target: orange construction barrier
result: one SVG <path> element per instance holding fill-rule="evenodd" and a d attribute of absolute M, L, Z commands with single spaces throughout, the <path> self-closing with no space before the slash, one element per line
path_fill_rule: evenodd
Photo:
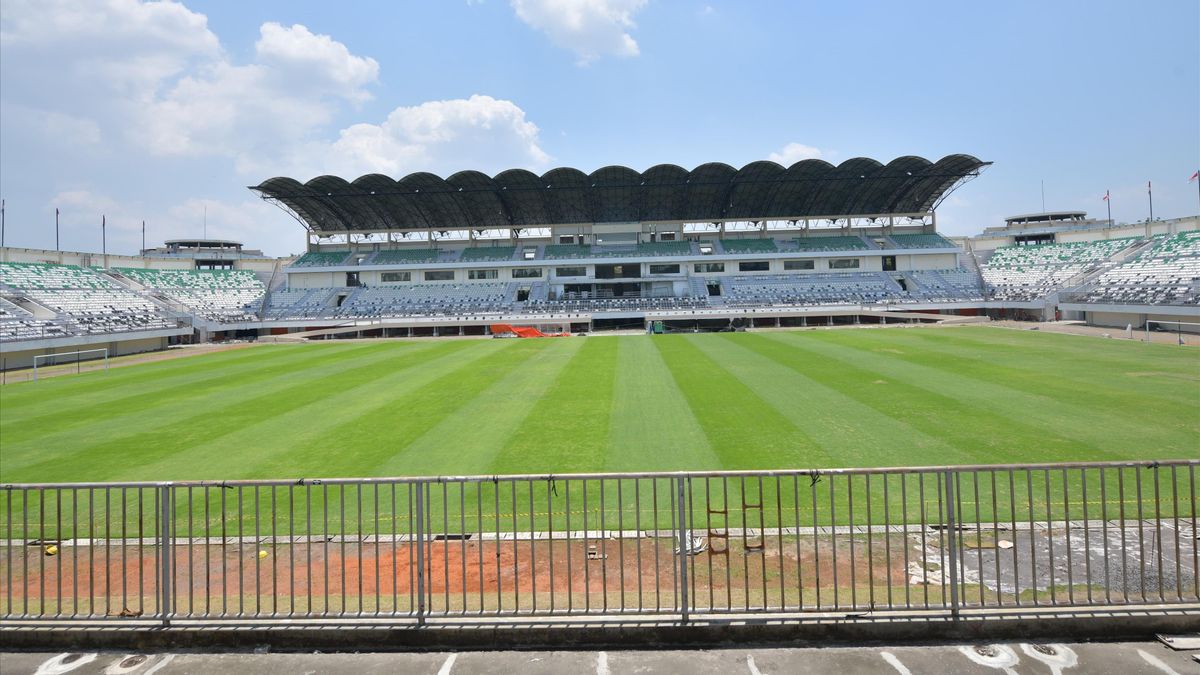
<path fill-rule="evenodd" d="M 534 327 L 514 326 L 507 324 L 492 324 L 490 328 L 492 335 L 503 335 L 510 334 L 520 338 L 557 337 L 568 337 L 570 333 L 546 334 Z"/>

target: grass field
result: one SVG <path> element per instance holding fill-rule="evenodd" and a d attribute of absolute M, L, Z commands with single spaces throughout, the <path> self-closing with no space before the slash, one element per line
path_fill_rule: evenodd
<path fill-rule="evenodd" d="M 197 479 L 777 468 L 1184 458 L 1200 456 L 1200 352 L 1185 347 L 977 327 L 515 340 L 393 341 L 274 345 L 0 387 L 0 467 L 4 482 Z"/>

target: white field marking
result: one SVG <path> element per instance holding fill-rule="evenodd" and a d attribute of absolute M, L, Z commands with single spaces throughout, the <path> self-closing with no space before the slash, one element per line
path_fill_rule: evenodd
<path fill-rule="evenodd" d="M 1137 652 L 1147 663 L 1168 675 L 1178 675 L 1180 674 L 1164 662 L 1156 657 L 1141 649 L 1136 649 Z"/>
<path fill-rule="evenodd" d="M 438 675 L 450 675 L 452 669 L 457 657 L 457 653 L 452 653 L 447 658 L 438 671 Z"/>
<path fill-rule="evenodd" d="M 882 658 L 886 662 L 902 675 L 912 675 L 910 670 L 892 653 L 885 651 L 880 653 Z"/>
<path fill-rule="evenodd" d="M 610 675 L 610 670 L 609 670 L 607 653 L 602 651 L 598 653 L 597 658 L 596 671 L 597 675 Z"/>
<path fill-rule="evenodd" d="M 1027 643 L 1022 643 L 1020 647 L 1024 653 L 1034 659 L 1042 662 L 1050 668 L 1052 675 L 1061 675 L 1063 670 L 1075 667 L 1078 663 L 1078 657 L 1074 651 L 1062 644 L 1055 644 L 1045 645 L 1053 648 L 1057 654 L 1050 655 L 1039 652 Z"/>
<path fill-rule="evenodd" d="M 752 655 L 747 655 L 746 660 L 747 667 L 749 671 L 750 675 L 764 675 L 757 667 Z"/>
<path fill-rule="evenodd" d="M 1020 663 L 1019 658 L 1010 647 L 1003 645 L 989 645 L 996 649 L 998 653 L 994 656 L 990 657 L 982 655 L 975 651 L 973 646 L 958 646 L 959 651 L 977 664 L 988 667 L 1002 670 L 1007 675 L 1018 675 L 1014 667 Z"/>
<path fill-rule="evenodd" d="M 47 660 L 41 664 L 35 672 L 35 675 L 61 675 L 93 661 L 98 657 L 98 653 L 88 653 L 80 655 L 77 659 L 69 663 L 64 663 L 63 660 L 72 655 L 72 653 L 61 653 Z"/>
<path fill-rule="evenodd" d="M 164 667 L 172 661 L 177 656 L 174 654 L 167 654 L 159 661 L 150 667 L 143 675 L 151 675 Z"/>

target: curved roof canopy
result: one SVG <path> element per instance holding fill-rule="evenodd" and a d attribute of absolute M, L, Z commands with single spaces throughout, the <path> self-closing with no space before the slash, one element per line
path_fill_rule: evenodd
<path fill-rule="evenodd" d="M 397 231 L 419 229 L 498 229 L 606 222 L 764 220 L 926 213 L 932 210 L 960 182 L 975 176 L 990 163 L 959 153 L 934 162 L 915 156 L 900 157 L 885 165 L 868 158 L 853 158 L 835 166 L 822 160 L 806 159 L 786 168 L 771 161 L 757 161 L 738 169 L 722 163 L 707 163 L 690 171 L 671 164 L 657 165 L 641 173 L 623 166 L 608 166 L 587 174 L 569 167 L 552 169 L 541 176 L 522 169 L 507 170 L 491 177 L 476 171 L 461 171 L 446 179 L 421 171 L 396 180 L 374 173 L 349 182 L 334 176 L 321 176 L 304 183 L 285 177 L 271 178 L 249 189 L 286 207 L 313 232 L 329 234 L 350 231 Z"/>

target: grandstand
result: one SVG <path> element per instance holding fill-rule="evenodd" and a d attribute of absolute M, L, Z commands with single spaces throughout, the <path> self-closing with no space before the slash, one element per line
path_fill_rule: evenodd
<path fill-rule="evenodd" d="M 1140 242 L 1136 239 L 1107 239 L 1093 242 L 1013 246 L 996 249 L 983 267 L 983 278 L 993 299 L 1020 302 L 1043 298 L 1082 274 L 1090 273 L 1113 263 L 1114 256 Z"/>
<path fill-rule="evenodd" d="M 0 269 L 0 289 L 8 293 L 19 293 L 24 300 L 35 304 L 40 310 L 54 312 L 54 320 L 65 334 L 104 334 L 174 328 L 177 323 L 162 312 L 160 307 L 138 294 L 118 286 L 105 276 L 95 270 L 66 265 L 16 264 L 1 264 Z"/>
<path fill-rule="evenodd" d="M 184 306 L 193 313 L 216 322 L 237 322 L 258 320 L 257 310 L 266 288 L 254 273 L 244 270 L 155 270 L 132 268 L 114 268 L 113 272 L 122 275 L 169 300 Z"/>
<path fill-rule="evenodd" d="M 1128 305 L 1200 305 L 1200 232 L 1192 231 L 1156 238 L 1132 259 L 1105 272 L 1074 296 L 1088 303 Z"/>
<path fill-rule="evenodd" d="M 803 325 L 809 320 L 854 320 L 865 312 L 918 312 L 922 316 L 977 314 L 1032 319 L 1073 318 L 1103 325 L 1133 325 L 1192 314 L 1200 300 L 1197 218 L 1123 226 L 1087 219 L 1083 211 L 1024 215 L 970 238 L 949 238 L 937 231 L 936 206 L 956 187 L 978 175 L 989 164 L 964 154 L 933 161 L 906 156 L 885 164 L 857 157 L 838 166 L 807 159 L 789 167 L 758 161 L 738 169 L 714 162 L 690 170 L 663 164 L 640 173 L 624 167 L 606 167 L 589 175 L 565 167 L 541 175 L 513 169 L 491 177 L 467 170 L 443 179 L 423 172 L 394 181 L 374 174 L 352 181 L 325 175 L 303 184 L 289 178 L 272 178 L 251 189 L 293 214 L 306 231 L 306 251 L 294 259 L 268 260 L 232 241 L 177 239 L 133 257 L 6 249 L 0 265 L 0 341 L 5 352 L 23 354 L 104 339 L 120 341 L 155 331 L 169 331 L 169 340 L 208 340 L 333 330 L 338 335 L 484 335 L 491 324 L 512 324 L 525 317 L 554 333 L 649 327 L 705 327 Z"/>

